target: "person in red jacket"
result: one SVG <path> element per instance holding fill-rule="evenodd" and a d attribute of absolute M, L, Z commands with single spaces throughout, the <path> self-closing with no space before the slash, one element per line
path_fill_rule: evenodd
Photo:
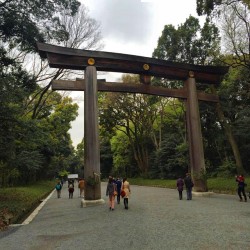
<path fill-rule="evenodd" d="M 246 187 L 245 179 L 243 175 L 238 175 L 240 176 L 235 176 L 236 180 L 237 183 L 238 181 L 238 195 L 240 199 L 241 203 L 243 201 L 242 196 L 243 194 L 245 202 L 247 202 L 247 198 L 245 192 L 245 185 Z"/>

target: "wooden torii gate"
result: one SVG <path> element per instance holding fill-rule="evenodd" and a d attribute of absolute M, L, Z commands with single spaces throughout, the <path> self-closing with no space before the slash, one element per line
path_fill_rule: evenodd
<path fill-rule="evenodd" d="M 208 84 L 219 84 L 224 76 L 228 71 L 228 67 L 216 66 L 205 66 L 179 63 L 151 58 L 124 54 L 96 51 L 84 50 L 68 48 L 42 43 L 37 43 L 40 56 L 48 59 L 50 67 L 57 68 L 81 70 L 85 70 L 85 80 L 69 81 L 55 80 L 52 85 L 52 90 L 57 90 L 84 91 L 84 174 L 86 181 L 89 178 L 96 181 L 93 186 L 89 185 L 86 186 L 85 197 L 86 202 L 102 202 L 101 195 L 101 189 L 99 180 L 100 176 L 100 159 L 97 100 L 97 91 L 138 93 L 186 99 L 187 124 L 191 172 L 195 186 L 195 191 L 200 192 L 207 192 L 207 184 L 203 177 L 205 166 L 198 101 L 218 102 L 218 96 L 197 91 L 196 86 L 196 82 Z M 141 84 L 110 83 L 97 81 L 97 71 L 103 71 L 127 73 L 140 74 Z M 184 87 L 180 89 L 170 89 L 162 87 L 150 86 L 150 80 L 151 76 L 161 77 L 168 79 L 184 81 Z"/>

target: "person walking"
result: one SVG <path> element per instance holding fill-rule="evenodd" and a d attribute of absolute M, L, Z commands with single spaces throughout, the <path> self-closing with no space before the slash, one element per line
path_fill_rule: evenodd
<path fill-rule="evenodd" d="M 57 198 L 61 198 L 61 192 L 62 186 L 59 180 L 58 182 L 55 187 L 55 188 L 57 192 Z"/>
<path fill-rule="evenodd" d="M 84 192 L 85 182 L 83 178 L 82 178 L 79 180 L 78 187 L 80 190 L 80 197 L 83 198 L 84 198 Z"/>
<path fill-rule="evenodd" d="M 245 192 L 245 185 L 246 187 L 245 179 L 243 175 L 238 175 L 240 176 L 235 176 L 236 180 L 237 183 L 238 181 L 238 195 L 240 199 L 241 203 L 242 201 L 242 194 L 244 197 L 245 202 L 247 202 L 247 198 Z"/>
<path fill-rule="evenodd" d="M 122 182 L 119 177 L 116 179 L 117 194 L 117 204 L 121 204 L 120 203 L 121 190 Z"/>
<path fill-rule="evenodd" d="M 125 209 L 128 209 L 128 200 L 130 196 L 131 193 L 129 181 L 128 183 L 127 178 L 124 178 L 123 181 L 122 187 L 121 189 L 125 192 L 124 201 L 124 205 Z"/>
<path fill-rule="evenodd" d="M 69 199 L 72 199 L 73 198 L 74 188 L 74 181 L 70 181 L 69 180 L 68 185 Z"/>
<path fill-rule="evenodd" d="M 177 189 L 179 193 L 179 199 L 182 200 L 183 196 L 182 195 L 184 183 L 183 179 L 180 177 L 177 179 L 177 183 L 176 186 L 177 184 Z"/>
<path fill-rule="evenodd" d="M 115 207 L 115 193 L 117 193 L 117 191 L 116 184 L 114 182 L 112 177 L 110 175 L 108 182 L 106 192 L 106 196 L 110 197 L 109 198 L 109 209 L 113 211 Z"/>
<path fill-rule="evenodd" d="M 192 200 L 192 189 L 194 185 L 191 177 L 189 173 L 186 173 L 186 177 L 184 179 L 185 186 L 186 188 L 187 196 L 187 200 Z"/>

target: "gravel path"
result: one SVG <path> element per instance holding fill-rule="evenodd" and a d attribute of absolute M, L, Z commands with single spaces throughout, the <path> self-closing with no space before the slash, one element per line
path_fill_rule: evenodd
<path fill-rule="evenodd" d="M 178 194 L 176 190 L 150 187 L 131 186 L 132 195 L 129 201 L 129 209 L 125 210 L 122 204 L 116 204 L 115 211 L 109 211 L 105 192 L 107 183 L 102 183 L 102 196 L 107 204 L 91 207 L 81 208 L 78 189 L 74 192 L 74 199 L 68 199 L 67 188 L 63 187 L 61 199 L 56 198 L 56 191 L 50 197 L 34 219 L 26 225 L 11 227 L 8 231 L 0 233 L 0 249 L 11 250 L 43 250 L 66 249 L 105 250 L 117 248 L 133 249 L 137 250 L 144 249 L 171 249 L 190 250 L 195 249 L 210 250 L 237 249 L 243 250 L 250 249 L 250 202 L 239 202 L 236 195 L 214 195 L 210 197 L 198 197 L 194 196 L 192 201 L 187 201 L 185 192 L 183 201 L 178 200 Z"/>

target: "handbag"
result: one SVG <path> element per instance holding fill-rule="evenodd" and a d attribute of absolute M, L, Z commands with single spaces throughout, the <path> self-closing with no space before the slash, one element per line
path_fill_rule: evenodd
<path fill-rule="evenodd" d="M 114 196 L 117 196 L 118 193 L 116 192 L 118 191 L 114 191 Z"/>
<path fill-rule="evenodd" d="M 124 198 L 126 194 L 126 193 L 123 189 L 121 192 L 121 197 Z"/>

